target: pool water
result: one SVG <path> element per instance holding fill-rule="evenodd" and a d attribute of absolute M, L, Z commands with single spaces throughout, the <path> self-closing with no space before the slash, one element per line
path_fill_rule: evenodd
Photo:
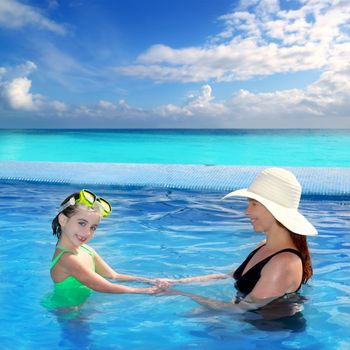
<path fill-rule="evenodd" d="M 244 129 L 230 130 L 175 130 L 169 130 L 0 130 L 0 160 L 37 161 L 72 162 L 142 163 L 163 164 L 201 164 L 222 165 L 305 166 L 334 167 L 350 167 L 350 159 L 348 155 L 350 147 L 350 130 L 314 130 L 310 129 L 292 130 L 248 130 Z"/>
<path fill-rule="evenodd" d="M 281 322 L 265 320 L 251 314 L 237 315 L 205 311 L 191 300 L 178 296 L 120 295 L 94 293 L 80 309 L 75 311 L 53 312 L 41 306 L 42 298 L 53 289 L 49 274 L 49 266 L 55 243 L 50 226 L 60 200 L 78 189 L 72 185 L 34 183 L 23 181 L 1 181 L 0 221 L 1 233 L 0 238 L 1 272 L 0 295 L 1 306 L 0 321 L 0 349 L 134 349 L 319 349 L 330 350 L 349 349 L 350 337 L 348 330 L 350 325 L 350 281 L 349 198 L 305 197 L 300 209 L 318 228 L 320 235 L 309 239 L 315 274 L 311 282 L 302 288 L 303 310 L 298 316 Z M 147 188 L 97 186 L 89 188 L 111 201 L 114 213 L 102 222 L 91 244 L 116 271 L 150 277 L 181 277 L 199 274 L 232 271 L 264 236 L 253 233 L 247 219 L 242 214 L 246 204 L 245 200 L 219 201 L 224 193 Z M 216 282 L 179 285 L 178 288 L 222 300 L 230 300 L 236 294 L 231 279 Z"/>

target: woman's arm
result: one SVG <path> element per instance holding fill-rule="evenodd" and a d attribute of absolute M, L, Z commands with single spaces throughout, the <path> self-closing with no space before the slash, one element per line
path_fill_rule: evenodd
<path fill-rule="evenodd" d="M 274 298 L 269 298 L 258 300 L 259 299 L 254 299 L 250 296 L 248 296 L 241 301 L 240 303 L 236 304 L 232 301 L 233 302 L 226 302 L 201 296 L 196 294 L 179 291 L 180 290 L 171 289 L 171 290 L 163 292 L 164 295 L 180 295 L 188 297 L 199 304 L 213 310 L 220 311 L 238 313 L 242 313 L 249 310 L 254 310 L 259 308 L 271 302 Z"/>
<path fill-rule="evenodd" d="M 261 271 L 261 276 L 253 289 L 249 295 L 254 299 L 277 298 L 286 294 L 294 292 L 299 288 L 302 278 L 302 263 L 300 258 L 294 254 L 289 252 L 285 252 L 277 255 L 270 260 Z"/>
<path fill-rule="evenodd" d="M 175 279 L 161 278 L 156 280 L 159 281 L 165 281 L 165 282 L 177 284 L 197 282 L 204 282 L 213 280 L 230 278 L 231 276 L 228 274 L 208 274 L 210 275 L 205 275 L 189 277 L 185 278 Z"/>
<path fill-rule="evenodd" d="M 123 281 L 137 281 L 149 283 L 155 283 L 155 281 L 151 279 L 143 277 L 136 276 L 118 273 L 103 260 L 95 250 L 94 252 L 95 264 L 96 272 L 100 275 L 106 278 L 109 278 L 114 280 Z"/>
<path fill-rule="evenodd" d="M 199 304 L 215 310 L 237 312 L 244 312 L 244 311 L 257 309 L 284 295 L 295 291 L 300 285 L 302 268 L 300 259 L 294 254 L 286 252 L 287 253 L 282 253 L 272 259 L 263 269 L 259 280 L 254 288 L 249 295 L 248 295 L 237 304 L 233 302 L 224 302 L 194 294 L 171 289 L 163 294 L 174 295 L 182 295 L 190 298 Z"/>

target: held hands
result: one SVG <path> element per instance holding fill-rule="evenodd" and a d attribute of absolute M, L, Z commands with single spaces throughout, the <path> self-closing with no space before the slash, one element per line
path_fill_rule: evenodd
<path fill-rule="evenodd" d="M 169 289 L 170 285 L 170 284 L 165 281 L 162 281 L 156 280 L 156 282 L 154 286 L 149 288 L 148 289 L 151 295 L 152 294 L 161 294 L 166 293 L 166 290 Z"/>
<path fill-rule="evenodd" d="M 166 280 L 168 279 L 160 279 L 162 280 L 157 280 L 155 285 L 152 287 L 147 289 L 150 291 L 150 294 L 155 294 L 158 296 L 169 296 L 180 295 L 187 296 L 187 293 L 170 287 L 172 286 Z"/>

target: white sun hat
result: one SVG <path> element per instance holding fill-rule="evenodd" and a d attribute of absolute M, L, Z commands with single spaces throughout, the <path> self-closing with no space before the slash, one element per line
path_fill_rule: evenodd
<path fill-rule="evenodd" d="M 317 235 L 317 230 L 298 210 L 301 194 L 301 186 L 293 173 L 285 169 L 279 168 L 267 168 L 261 172 L 248 188 L 234 191 L 226 195 L 223 199 L 231 197 L 245 197 L 253 199 L 259 202 L 266 207 L 275 218 L 279 222 L 292 232 L 302 235 Z"/>

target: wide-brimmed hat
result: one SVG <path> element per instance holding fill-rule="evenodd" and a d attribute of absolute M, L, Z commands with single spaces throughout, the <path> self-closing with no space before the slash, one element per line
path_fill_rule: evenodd
<path fill-rule="evenodd" d="M 239 196 L 250 198 L 256 200 L 266 207 L 275 218 L 279 222 L 292 232 L 302 235 L 317 235 L 317 230 L 298 210 L 301 194 L 301 186 L 293 173 L 285 169 L 279 168 L 267 168 L 261 172 L 248 188 L 234 191 L 226 195 L 223 199 Z"/>

